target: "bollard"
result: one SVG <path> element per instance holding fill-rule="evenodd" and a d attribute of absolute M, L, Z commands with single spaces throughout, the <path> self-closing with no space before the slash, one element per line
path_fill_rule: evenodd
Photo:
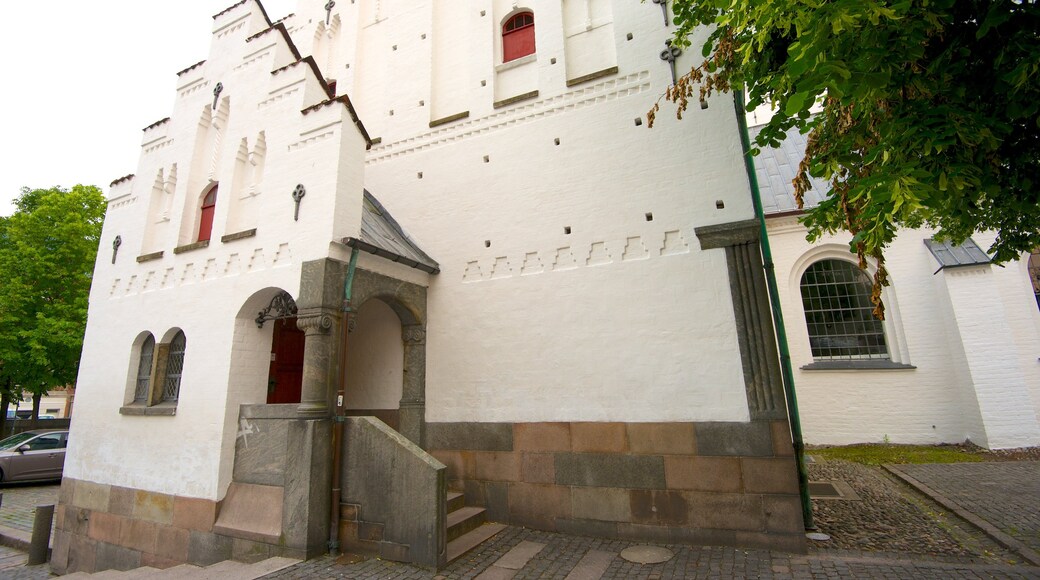
<path fill-rule="evenodd" d="M 26 564 L 27 566 L 42 564 L 47 562 L 49 558 L 49 545 L 54 509 L 54 505 L 41 505 L 36 507 L 32 535 L 30 544 L 28 560 Z"/>

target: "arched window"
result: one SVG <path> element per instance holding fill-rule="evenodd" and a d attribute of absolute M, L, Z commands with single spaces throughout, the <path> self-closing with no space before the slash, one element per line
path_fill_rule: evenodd
<path fill-rule="evenodd" d="M 212 225 L 213 225 L 218 186 L 214 185 L 209 191 L 203 199 L 200 215 L 198 241 L 208 241 L 211 236 Z"/>
<path fill-rule="evenodd" d="M 508 62 L 535 53 L 535 33 L 533 12 L 528 11 L 518 13 L 508 19 L 504 24 L 502 30 L 503 54 L 503 62 Z"/>
<path fill-rule="evenodd" d="M 141 346 L 134 398 L 134 402 L 144 403 L 148 398 L 151 377 L 153 356 L 155 347 L 155 341 L 153 336 L 149 334 Z"/>
<path fill-rule="evenodd" d="M 178 331 L 171 342 L 169 348 L 169 352 L 166 365 L 165 381 L 162 399 L 163 402 L 176 402 L 179 397 L 179 392 L 184 362 L 184 357 L 186 346 L 186 339 L 183 331 Z"/>
<path fill-rule="evenodd" d="M 800 287 L 812 354 L 815 360 L 868 359 L 889 359 L 882 322 L 874 317 L 872 312 L 874 307 L 870 299 L 872 284 L 868 276 L 855 265 L 845 260 L 827 259 L 813 263 L 802 276 Z"/>

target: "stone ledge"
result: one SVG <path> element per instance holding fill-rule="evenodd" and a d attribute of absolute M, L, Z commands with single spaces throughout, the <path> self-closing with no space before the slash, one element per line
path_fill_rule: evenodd
<path fill-rule="evenodd" d="M 699 227 L 695 228 L 695 234 L 699 240 L 702 250 L 715 249 L 755 242 L 759 241 L 760 231 L 760 225 L 757 218 L 735 222 Z"/>
<path fill-rule="evenodd" d="M 536 98 L 540 95 L 538 90 L 528 92 L 498 101 L 493 103 L 493 108 L 498 109 L 526 100 Z"/>
<path fill-rule="evenodd" d="M 164 404 L 153 406 L 146 406 L 138 404 L 132 404 L 120 407 L 119 413 L 123 415 L 134 416 L 172 416 L 176 415 L 176 405 Z"/>
<path fill-rule="evenodd" d="M 801 370 L 813 371 L 844 370 L 913 370 L 917 368 L 916 366 L 907 364 L 899 363 L 888 360 L 843 360 L 839 361 L 817 361 L 800 367 Z"/>
<path fill-rule="evenodd" d="M 142 263 L 146 262 L 161 259 L 165 253 L 162 251 L 157 252 L 151 253 L 139 256 L 135 259 L 138 263 Z"/>
<path fill-rule="evenodd" d="M 174 254 L 179 254 L 191 251 L 208 247 L 210 242 L 209 240 L 204 240 L 193 243 L 180 246 L 173 249 Z"/>
<path fill-rule="evenodd" d="M 226 243 L 242 239 L 250 238 L 256 236 L 257 232 L 256 227 L 251 229 L 242 231 L 230 234 L 225 235 L 221 237 L 221 242 Z"/>
<path fill-rule="evenodd" d="M 566 84 L 567 87 L 571 87 L 604 77 L 613 75 L 619 72 L 618 66 L 614 66 L 602 70 L 568 80 Z"/>
<path fill-rule="evenodd" d="M 438 119 L 430 121 L 429 126 L 430 128 L 434 128 L 438 126 L 446 124 L 459 120 L 467 118 L 470 116 L 470 112 L 468 110 L 460 113 Z"/>

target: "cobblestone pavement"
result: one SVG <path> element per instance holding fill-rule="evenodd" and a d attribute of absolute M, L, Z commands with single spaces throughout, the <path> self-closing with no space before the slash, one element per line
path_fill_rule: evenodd
<path fill-rule="evenodd" d="M 547 578 L 572 580 L 601 578 L 616 579 L 660 580 L 675 578 L 755 578 L 765 580 L 823 579 L 1015 579 L 1040 578 L 1040 568 L 1030 567 L 944 562 L 922 556 L 896 558 L 859 555 L 835 555 L 819 552 L 805 556 L 717 547 L 667 546 L 676 555 L 666 562 L 653 565 L 642 565 L 626 561 L 619 556 L 622 550 L 637 543 L 575 536 L 510 527 L 437 574 L 415 567 L 374 559 L 342 566 L 329 557 L 308 561 L 264 577 L 271 580 L 351 578 L 356 579 L 433 579 L 437 580 L 476 579 L 482 580 Z M 585 555 L 604 552 L 609 556 L 603 563 L 605 570 L 596 567 Z M 514 550 L 530 553 L 531 544 L 543 546 L 525 561 L 518 562 Z"/>
<path fill-rule="evenodd" d="M 57 505 L 59 484 L 8 484 L 0 487 L 0 493 L 3 497 L 0 503 L 0 526 L 16 529 L 31 533 L 35 515 L 35 507 L 39 505 Z"/>
<path fill-rule="evenodd" d="M 1005 533 L 1018 540 L 1036 552 L 1040 552 L 1040 461 L 998 462 L 948 464 L 898 465 L 899 470 L 953 501 L 961 507 L 992 524 Z"/>

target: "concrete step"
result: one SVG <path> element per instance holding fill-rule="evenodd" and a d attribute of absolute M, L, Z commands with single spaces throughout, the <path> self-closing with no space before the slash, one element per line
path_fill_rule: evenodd
<path fill-rule="evenodd" d="M 447 541 L 450 542 L 475 529 L 486 522 L 486 509 L 479 507 L 471 507 L 467 506 L 452 512 L 447 515 Z"/>
<path fill-rule="evenodd" d="M 486 523 L 464 534 L 453 540 L 448 542 L 446 549 L 447 562 L 450 563 L 506 528 L 505 525 L 494 523 Z"/>
<path fill-rule="evenodd" d="M 155 568 L 146 566 L 123 572 L 118 578 L 125 580 L 135 580 L 153 578 L 158 574 L 162 572 L 162 570 Z"/>
<path fill-rule="evenodd" d="M 463 493 L 454 491 L 448 491 L 447 496 L 447 514 L 465 507 L 465 499 Z"/>

